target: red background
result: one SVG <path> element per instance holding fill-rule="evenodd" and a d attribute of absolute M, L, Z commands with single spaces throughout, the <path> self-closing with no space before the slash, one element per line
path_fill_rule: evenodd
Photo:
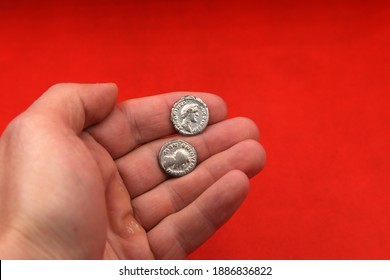
<path fill-rule="evenodd" d="M 0 1 L 0 131 L 52 84 L 65 81 L 82 82 L 116 81 L 120 90 L 120 100 L 178 90 L 206 91 L 220 94 L 228 103 L 231 117 L 243 115 L 256 121 L 261 131 L 261 140 L 267 151 L 267 166 L 261 174 L 253 179 L 250 194 L 240 210 L 219 232 L 188 258 L 195 259 L 390 259 L 390 163 L 389 159 L 390 137 L 389 127 L 390 117 L 390 5 L 379 1 L 83 1 Z"/>

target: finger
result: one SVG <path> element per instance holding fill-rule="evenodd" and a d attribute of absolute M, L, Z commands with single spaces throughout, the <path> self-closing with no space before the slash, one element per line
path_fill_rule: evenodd
<path fill-rule="evenodd" d="M 225 119 L 227 110 L 224 101 L 219 97 L 212 94 L 196 92 L 173 92 L 170 93 L 134 99 L 129 100 L 119 104 L 115 110 L 110 115 L 110 116 L 101 123 L 88 129 L 88 131 L 100 144 L 104 146 L 115 159 L 122 156 L 141 144 L 175 133 L 173 126 L 170 120 L 170 114 L 172 106 L 180 97 L 187 95 L 195 95 L 200 98 L 208 105 L 210 114 L 209 119 L 210 125 Z"/>
<path fill-rule="evenodd" d="M 227 174 L 215 183 L 208 189 L 195 201 L 181 211 L 171 215 L 166 218 L 154 228 L 148 232 L 148 236 L 152 250 L 157 258 L 162 259 L 180 259 L 184 258 L 191 252 L 198 247 L 205 241 L 232 216 L 247 195 L 249 188 L 249 181 L 245 174 L 239 171 L 235 170 Z"/>
<path fill-rule="evenodd" d="M 117 94 L 117 89 L 116 85 L 111 83 L 101 84 L 79 84 L 66 83 L 62 84 L 57 84 L 48 89 L 29 109 L 26 113 L 33 113 L 43 115 L 47 119 L 52 120 L 56 122 L 72 129 L 78 134 L 86 127 L 102 120 L 110 113 L 115 105 Z"/>
<path fill-rule="evenodd" d="M 134 217 L 129 194 L 119 174 L 114 162 L 108 152 L 87 133 L 83 133 L 81 137 L 84 143 L 89 149 L 97 164 L 104 182 L 105 190 L 105 201 L 106 217 L 109 221 L 109 225 L 106 237 L 108 241 L 106 248 L 106 254 L 110 254 L 121 259 L 135 259 L 133 258 L 150 259 L 154 257 L 150 250 L 145 231 Z M 96 196 L 96 192 L 91 192 L 88 197 Z"/>
<path fill-rule="evenodd" d="M 183 177 L 173 180 L 168 180 L 148 192 L 133 199 L 132 204 L 137 217 L 145 229 L 149 230 L 166 217 L 184 208 L 192 202 L 208 188 L 226 174 L 233 170 L 239 170 L 245 173 L 247 177 L 251 177 L 258 173 L 263 167 L 265 162 L 265 153 L 263 148 L 257 141 L 251 140 L 245 140 L 222 152 L 211 157 L 198 166 L 193 172 Z"/>
<path fill-rule="evenodd" d="M 161 169 L 158 162 L 157 156 L 162 145 L 172 139 L 159 139 L 142 146 L 130 153 L 116 160 L 117 166 L 132 199 L 148 191 L 169 178 Z M 258 139 L 258 130 L 253 121 L 245 118 L 236 118 L 220 122 L 208 127 L 204 133 L 184 139 L 194 146 L 197 151 L 199 163 L 211 156 L 224 150 L 229 148 L 237 143 L 246 139 Z"/>

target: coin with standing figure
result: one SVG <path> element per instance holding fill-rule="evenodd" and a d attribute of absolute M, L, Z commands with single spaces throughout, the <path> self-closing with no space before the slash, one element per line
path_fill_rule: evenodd
<path fill-rule="evenodd" d="M 192 96 L 184 96 L 177 101 L 173 106 L 171 112 L 171 120 L 175 128 L 180 134 L 185 135 L 195 135 L 201 133 L 207 126 L 209 118 L 209 113 L 207 105 L 199 98 Z"/>
<path fill-rule="evenodd" d="M 197 163 L 197 153 L 194 147 L 190 144 L 182 140 L 173 140 L 163 145 L 159 153 L 159 163 L 161 167 L 165 172 L 171 176 L 176 177 L 180 177 L 185 175 L 189 173 L 196 167 Z"/>

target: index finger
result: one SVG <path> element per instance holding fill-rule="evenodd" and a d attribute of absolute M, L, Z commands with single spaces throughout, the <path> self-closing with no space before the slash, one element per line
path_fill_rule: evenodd
<path fill-rule="evenodd" d="M 154 96 L 132 99 L 128 100 L 119 104 L 106 119 L 87 130 L 111 155 L 115 159 L 120 157 L 132 150 L 137 146 L 175 133 L 175 131 L 170 119 L 171 108 L 176 101 L 183 96 L 189 95 L 193 95 L 202 99 L 207 105 L 209 109 L 209 123 L 212 124 L 221 121 L 226 117 L 227 111 L 226 105 L 222 98 L 214 94 L 198 92 L 173 92 Z"/>

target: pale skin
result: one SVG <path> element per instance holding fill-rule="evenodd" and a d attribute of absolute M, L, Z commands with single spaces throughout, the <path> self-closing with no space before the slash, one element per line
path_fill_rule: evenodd
<path fill-rule="evenodd" d="M 257 174 L 264 166 L 265 153 L 258 141 L 258 129 L 251 120 L 244 118 L 226 119 L 226 105 L 220 97 L 208 93 L 177 92 L 130 100 L 117 104 L 117 88 L 114 83 L 102 84 L 59 84 L 52 87 L 31 106 L 8 125 L 0 139 L 0 259 L 183 259 L 204 242 L 233 215 L 249 192 L 249 178 Z M 210 113 L 209 126 L 202 134 L 184 139 L 198 150 L 199 164 L 193 172 L 181 178 L 169 178 L 158 165 L 157 155 L 161 146 L 172 138 L 183 138 L 179 136 L 169 136 L 175 133 L 169 117 L 172 104 L 184 95 L 194 95 L 201 98 L 208 105 Z"/>

